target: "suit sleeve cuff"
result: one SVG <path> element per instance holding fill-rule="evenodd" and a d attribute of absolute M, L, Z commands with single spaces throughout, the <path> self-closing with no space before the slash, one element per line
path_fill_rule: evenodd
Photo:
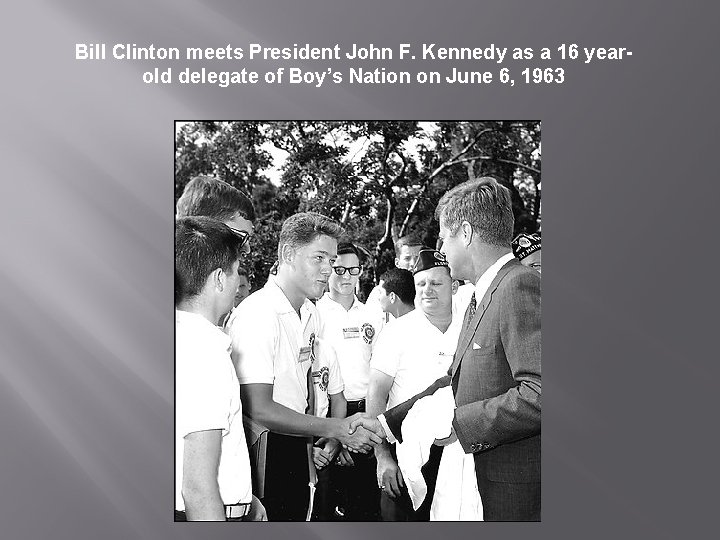
<path fill-rule="evenodd" d="M 387 442 L 395 444 L 397 440 L 390 429 L 385 418 L 383 414 L 378 415 L 378 419 L 386 435 Z"/>

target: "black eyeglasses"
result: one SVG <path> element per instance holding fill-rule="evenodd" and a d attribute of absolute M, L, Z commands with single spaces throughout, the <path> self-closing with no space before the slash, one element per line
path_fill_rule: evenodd
<path fill-rule="evenodd" d="M 362 266 L 349 267 L 337 266 L 333 266 L 333 270 L 336 274 L 341 276 L 348 272 L 352 276 L 356 276 L 360 274 L 363 268 Z"/>
<path fill-rule="evenodd" d="M 228 226 L 231 230 L 240 240 L 240 248 L 244 247 L 249 241 L 252 236 L 250 232 L 240 230 L 233 227 Z"/>

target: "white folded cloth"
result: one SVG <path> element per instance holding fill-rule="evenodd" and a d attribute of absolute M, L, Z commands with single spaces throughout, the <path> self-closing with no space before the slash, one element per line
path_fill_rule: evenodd
<path fill-rule="evenodd" d="M 473 454 L 465 454 L 459 441 L 454 441 L 443 449 L 431 510 L 430 521 L 483 521 L 483 509 L 476 478 Z"/>
<path fill-rule="evenodd" d="M 402 425 L 403 443 L 396 446 L 398 462 L 415 511 L 419 508 L 427 494 L 427 486 L 421 472 L 421 467 L 428 461 L 431 446 L 434 440 L 447 438 L 451 434 L 455 405 L 452 388 L 448 386 L 440 389 L 432 395 L 418 400 L 408 413 Z M 473 454 L 465 454 L 458 440 L 444 447 L 431 508 L 431 521 L 481 521 L 483 517 L 482 504 L 477 486 Z"/>
<path fill-rule="evenodd" d="M 455 403 L 451 387 L 447 386 L 417 401 L 408 413 L 401 427 L 403 439 L 403 443 L 396 446 L 399 467 L 401 471 L 415 510 L 421 505 L 427 493 L 427 487 L 421 472 L 421 468 L 428 460 L 431 447 L 435 439 L 440 439 L 448 437 L 451 431 L 454 414 Z"/>

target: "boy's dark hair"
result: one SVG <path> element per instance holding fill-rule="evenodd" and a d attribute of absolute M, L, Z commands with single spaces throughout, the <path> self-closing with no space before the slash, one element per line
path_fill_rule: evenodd
<path fill-rule="evenodd" d="M 340 242 L 338 245 L 337 252 L 338 256 L 346 254 L 352 254 L 356 255 L 359 261 L 361 261 L 361 257 L 360 252 L 357 247 L 353 244 L 349 242 Z"/>
<path fill-rule="evenodd" d="M 408 234 L 398 239 L 398 240 L 395 244 L 395 249 L 396 257 L 400 257 L 400 251 L 403 246 L 423 246 L 423 241 L 418 235 L 414 234 Z"/>
<path fill-rule="evenodd" d="M 413 275 L 409 270 L 396 268 L 392 268 L 381 275 L 380 279 L 387 295 L 394 292 L 404 304 L 413 305 L 416 293 Z"/>
<path fill-rule="evenodd" d="M 227 225 L 213 218 L 195 216 L 177 219 L 175 225 L 175 305 L 182 301 L 200 294 L 210 274 L 219 268 L 226 272 L 231 272 L 234 263 L 238 261 L 241 251 L 239 238 Z"/>

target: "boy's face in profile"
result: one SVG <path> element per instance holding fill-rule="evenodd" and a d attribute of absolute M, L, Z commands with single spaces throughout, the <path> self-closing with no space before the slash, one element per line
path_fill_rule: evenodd
<path fill-rule="evenodd" d="M 399 256 L 395 260 L 396 267 L 412 271 L 417 261 L 422 246 L 418 245 L 410 246 L 406 245 L 401 246 Z"/>
<path fill-rule="evenodd" d="M 250 293 L 250 284 L 248 280 L 247 276 L 241 275 L 239 278 L 239 284 L 236 291 L 234 299 L 234 305 L 235 307 L 241 303 Z"/>

